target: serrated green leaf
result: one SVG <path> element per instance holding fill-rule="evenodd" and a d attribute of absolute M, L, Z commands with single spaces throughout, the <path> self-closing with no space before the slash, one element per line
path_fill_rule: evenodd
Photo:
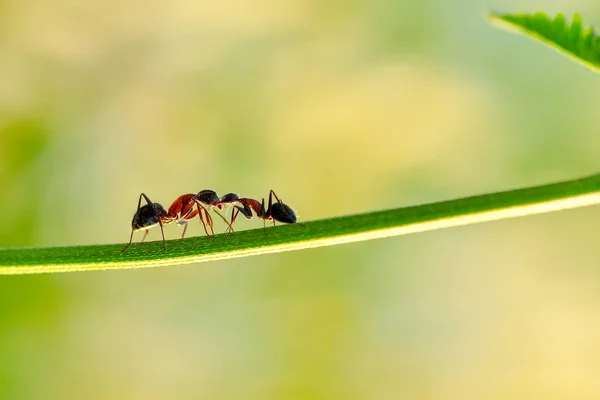
<path fill-rule="evenodd" d="M 582 63 L 594 70 L 600 72 L 600 37 L 597 36 L 592 28 L 583 29 L 581 16 L 575 13 L 569 25 L 563 14 L 558 14 L 552 19 L 542 12 L 538 12 L 534 14 L 503 14 L 491 13 L 487 15 L 490 21 L 503 28 L 522 33 L 530 37 L 537 39 Z"/>

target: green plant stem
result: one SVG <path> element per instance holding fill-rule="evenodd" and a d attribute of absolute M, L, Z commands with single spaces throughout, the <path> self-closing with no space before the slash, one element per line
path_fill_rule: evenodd
<path fill-rule="evenodd" d="M 594 205 L 600 203 L 600 173 L 585 178 L 538 186 L 402 208 L 307 222 L 306 223 L 268 228 L 266 232 L 261 228 L 253 230 L 233 233 L 228 237 L 219 234 L 216 238 L 199 237 L 167 241 L 167 251 L 162 251 L 162 242 L 138 243 L 131 246 L 124 254 L 119 254 L 124 244 L 58 247 L 0 249 L 0 274 L 17 274 L 153 267 L 201 262 L 333 245 L 388 237 L 431 230 Z"/>

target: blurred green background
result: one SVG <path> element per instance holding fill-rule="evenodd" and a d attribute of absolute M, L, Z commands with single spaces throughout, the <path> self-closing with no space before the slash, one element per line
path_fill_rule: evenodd
<path fill-rule="evenodd" d="M 597 131 L 600 77 L 540 44 L 491 28 L 482 17 L 484 10 L 582 13 L 585 22 L 600 26 L 600 5 L 597 1 L 367 0 L 146 1 L 0 0 L 0 247 L 126 242 L 140 191 L 166 206 L 179 195 L 207 188 L 261 198 L 272 188 L 306 220 L 421 203 L 578 177 L 600 171 L 600 140 Z M 598 267 L 599 208 L 591 208 L 341 246 L 182 267 L 0 278 L 0 399 L 421 399 L 589 398 L 600 393 L 600 274 Z M 262 227 L 261 221 L 240 221 L 239 228 Z M 177 239 L 180 229 L 169 225 L 165 235 Z M 190 235 L 202 235 L 199 225 L 191 224 Z M 159 230 L 152 230 L 150 240 L 159 240 Z"/>

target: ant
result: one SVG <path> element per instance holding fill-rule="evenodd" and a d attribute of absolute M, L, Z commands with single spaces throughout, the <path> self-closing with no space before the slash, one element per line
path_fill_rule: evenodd
<path fill-rule="evenodd" d="M 146 230 L 142 242 L 145 240 L 148 234 L 148 230 L 158 224 L 160 226 L 163 242 L 163 250 L 166 250 L 166 248 L 163 225 L 172 222 L 172 219 L 169 219 L 168 214 L 161 204 L 152 202 L 144 193 L 141 193 L 138 202 L 137 210 L 133 217 L 131 225 L 132 229 L 129 242 L 121 251 L 121 254 L 131 245 L 134 232 L 140 230 Z M 147 204 L 143 206 L 141 206 L 142 197 L 146 200 Z"/>
<path fill-rule="evenodd" d="M 266 230 L 266 221 L 269 220 L 275 225 L 275 221 L 286 223 L 296 223 L 297 219 L 294 211 L 280 200 L 273 190 L 270 190 L 268 206 L 266 209 L 264 197 L 261 203 L 254 199 L 248 198 L 241 198 L 237 195 L 233 193 L 226 194 L 221 199 L 220 204 L 240 203 L 243 207 L 235 206 L 228 229 L 229 233 L 233 232 L 232 226 L 240 212 L 248 219 L 252 218 L 252 210 L 255 212 L 257 217 L 263 220 L 264 225 Z M 273 204 L 273 196 L 277 200 Z"/>

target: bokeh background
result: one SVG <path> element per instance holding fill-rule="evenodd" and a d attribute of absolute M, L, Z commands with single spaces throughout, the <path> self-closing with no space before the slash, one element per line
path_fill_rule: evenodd
<path fill-rule="evenodd" d="M 597 124 L 600 79 L 589 70 L 537 43 L 491 28 L 482 17 L 484 10 L 516 11 L 581 12 L 585 22 L 600 26 L 600 4 L 596 1 L 484 0 L 323 0 L 145 1 L 3 0 L 0 11 L 0 247 L 125 242 L 140 191 L 166 206 L 178 195 L 207 188 L 261 198 L 274 188 L 305 220 L 415 204 L 583 176 L 599 171 L 600 147 Z M 0 278 L 0 399 L 422 399 L 592 398 L 600 395 L 600 329 L 599 208 L 590 208 L 355 244 L 204 264 L 153 269 Z M 261 221 L 240 221 L 243 228 L 262 227 Z M 175 239 L 180 230 L 170 225 L 165 234 Z M 200 236 L 202 230 L 194 223 L 189 232 Z"/>

